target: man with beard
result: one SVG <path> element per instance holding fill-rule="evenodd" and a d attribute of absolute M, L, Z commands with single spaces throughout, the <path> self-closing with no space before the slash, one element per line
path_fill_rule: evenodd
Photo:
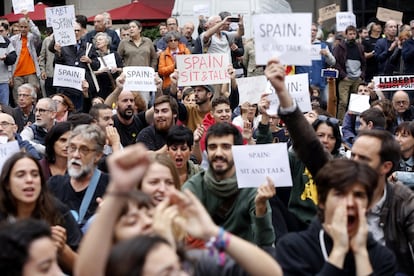
<path fill-rule="evenodd" d="M 152 122 L 153 114 L 153 110 L 152 108 L 144 112 L 144 111 L 134 115 L 134 107 L 135 103 L 134 99 L 134 95 L 132 92 L 124 90 L 119 95 L 117 101 L 117 114 L 113 116 L 114 126 L 118 131 L 121 138 L 121 144 L 125 147 L 135 143 L 139 132 L 146 127 Z"/>
<path fill-rule="evenodd" d="M 203 86 L 198 86 L 194 87 L 194 92 L 196 103 L 196 105 L 185 105 L 187 111 L 187 115 L 186 126 L 194 132 L 197 128 L 198 125 L 202 124 L 203 119 L 211 110 L 211 101 L 214 94 L 214 88 L 208 84 Z"/>
<path fill-rule="evenodd" d="M 160 152 L 158 153 L 165 152 L 167 149 L 166 140 L 168 132 L 173 125 L 174 127 L 177 116 L 178 110 L 177 103 L 175 99 L 167 95 L 163 95 L 155 99 L 154 106 L 154 114 L 153 116 L 154 124 L 146 127 L 139 133 L 136 142 L 141 142 L 146 146 L 148 150 L 155 151 Z"/>
<path fill-rule="evenodd" d="M 232 151 L 232 145 L 241 145 L 243 141 L 242 135 L 236 127 L 228 123 L 216 123 L 207 130 L 206 141 L 206 146 L 209 163 L 209 167 L 207 171 L 198 173 L 186 182 L 182 188 L 183 190 L 188 189 L 197 196 L 206 208 L 216 224 L 220 225 L 227 231 L 244 239 L 261 246 L 271 246 L 275 240 L 274 230 L 271 221 L 271 210 L 268 199 L 274 196 L 275 192 L 274 185 L 270 179 L 258 188 L 250 188 L 240 189 L 238 188 Z"/>
<path fill-rule="evenodd" d="M 103 197 L 109 181 L 109 176 L 96 168 L 96 165 L 102 155 L 103 148 L 105 144 L 105 134 L 98 125 L 93 124 L 91 125 L 78 125 L 72 132 L 69 138 L 67 151 L 68 153 L 67 174 L 54 176 L 48 179 L 48 186 L 53 195 L 67 205 L 82 231 L 84 226 L 95 212 L 98 206 L 97 199 Z"/>
<path fill-rule="evenodd" d="M 339 44 L 334 49 L 334 56 L 336 60 L 335 68 L 339 70 L 339 78 L 340 80 L 338 86 L 338 107 L 336 117 L 342 121 L 348 108 L 350 93 L 356 91 L 359 84 L 364 80 L 365 76 L 366 61 L 365 59 L 363 46 L 356 42 L 356 28 L 351 25 L 346 28 L 345 33 L 346 39 Z"/>

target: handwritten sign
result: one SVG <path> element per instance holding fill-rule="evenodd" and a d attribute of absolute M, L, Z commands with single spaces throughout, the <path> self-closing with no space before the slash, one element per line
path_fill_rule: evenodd
<path fill-rule="evenodd" d="M 353 93 L 351 94 L 350 95 L 349 107 L 348 109 L 350 112 L 358 114 L 370 108 L 370 105 L 369 100 L 370 96 L 368 95 L 361 95 Z"/>
<path fill-rule="evenodd" d="M 0 144 L 0 171 L 1 171 L 4 164 L 10 156 L 17 152 L 21 151 L 20 150 L 17 140 L 12 142 L 7 143 L 3 144 Z"/>
<path fill-rule="evenodd" d="M 117 68 L 116 60 L 115 57 L 114 53 L 112 53 L 107 55 L 106 55 L 102 57 L 98 57 L 98 59 L 100 62 L 101 66 L 99 69 L 99 70 L 103 70 L 105 68 L 111 69 L 113 68 Z M 105 65 L 106 63 L 106 67 Z"/>
<path fill-rule="evenodd" d="M 321 48 L 321 44 L 312 44 L 311 49 L 311 59 L 314 60 L 321 60 L 321 53 L 320 55 Z"/>
<path fill-rule="evenodd" d="M 82 82 L 85 78 L 85 69 L 83 68 L 76 67 L 63 65 L 59 64 L 56 64 L 54 69 L 53 86 L 68 87 L 76 89 L 82 91 Z"/>
<path fill-rule="evenodd" d="M 179 72 L 178 85 L 181 86 L 187 86 L 211 84 L 216 84 L 227 83 L 230 81 L 230 77 L 227 72 L 227 70 L 229 63 L 229 58 L 228 54 L 197 54 L 193 55 L 177 55 L 176 58 L 177 68 Z"/>
<path fill-rule="evenodd" d="M 405 75 L 401 76 L 374 76 L 373 80 L 375 85 L 374 88 L 376 90 L 388 91 L 399 90 L 414 90 L 414 75 Z"/>
<path fill-rule="evenodd" d="M 403 12 L 397 11 L 391 9 L 381 8 L 383 7 L 378 7 L 376 17 L 381 21 L 386 22 L 390 20 L 392 20 L 396 21 L 398 25 L 402 25 Z"/>
<path fill-rule="evenodd" d="M 288 14 L 284 14 L 269 14 L 253 15 L 253 21 L 256 56 L 256 65 L 266 65 L 268 60 L 273 57 L 278 57 L 283 64 L 311 66 L 310 52 L 311 44 L 311 23 L 312 13 L 294 13 Z"/>
<path fill-rule="evenodd" d="M 292 186 L 287 147 L 287 143 L 273 143 L 275 144 L 252 145 L 248 145 L 232 146 L 232 151 L 235 164 L 238 187 L 243 188 L 258 187 L 266 181 L 266 176 L 270 177 L 273 181 L 276 187 L 283 187 Z"/>
<path fill-rule="evenodd" d="M 307 112 L 311 110 L 311 106 L 308 85 L 309 87 L 308 75 L 307 73 L 303 74 L 289 75 L 285 77 L 285 81 L 286 87 L 288 91 L 302 112 Z M 271 94 L 267 97 L 270 101 L 270 106 L 267 112 L 270 115 L 275 115 L 279 106 L 279 101 L 275 91 L 272 85 L 268 81 L 266 88 L 266 93 Z"/>
<path fill-rule="evenodd" d="M 251 104 L 257 103 L 260 101 L 261 95 L 265 93 L 265 92 L 267 81 L 266 77 L 262 75 L 262 76 L 249 77 L 243 78 L 236 78 L 236 80 L 239 92 L 239 102 L 241 103 L 248 102 Z"/>
<path fill-rule="evenodd" d="M 337 30 L 338 32 L 343 31 L 345 31 L 346 28 L 351 25 L 356 27 L 356 19 L 355 15 L 351 12 L 338 12 L 336 15 L 336 22 Z"/>
<path fill-rule="evenodd" d="M 48 27 L 52 27 L 53 29 L 55 41 L 61 45 L 61 46 L 65 46 L 72 45 L 76 44 L 76 38 L 74 30 L 75 14 L 74 5 L 68 5 L 66 6 L 61 6 L 55 7 L 45 8 L 46 14 L 46 23 Z"/>
<path fill-rule="evenodd" d="M 34 1 L 32 0 L 12 0 L 12 2 L 14 14 L 20 14 L 26 11 L 29 12 L 33 12 L 34 10 Z"/>
<path fill-rule="evenodd" d="M 319 20 L 317 20 L 323 22 L 325 21 L 336 17 L 336 13 L 340 12 L 340 6 L 336 4 L 333 4 L 326 6 L 319 9 Z"/>
<path fill-rule="evenodd" d="M 123 68 L 123 72 L 124 72 L 126 76 L 126 80 L 124 86 L 124 90 L 134 91 L 138 91 L 142 92 L 147 91 L 147 92 L 152 91 L 156 91 L 157 89 L 155 83 L 155 72 L 152 67 L 138 66 L 129 66 Z"/>

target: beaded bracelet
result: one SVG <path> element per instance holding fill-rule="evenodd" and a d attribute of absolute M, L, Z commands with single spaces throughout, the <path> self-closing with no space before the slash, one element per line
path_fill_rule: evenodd
<path fill-rule="evenodd" d="M 220 227 L 217 237 L 211 237 L 209 241 L 205 244 L 209 250 L 209 252 L 210 256 L 214 256 L 217 251 L 218 259 L 218 265 L 223 266 L 225 262 L 226 258 L 225 250 L 228 246 L 230 242 L 230 237 L 229 233 L 226 232 L 223 227 Z"/>

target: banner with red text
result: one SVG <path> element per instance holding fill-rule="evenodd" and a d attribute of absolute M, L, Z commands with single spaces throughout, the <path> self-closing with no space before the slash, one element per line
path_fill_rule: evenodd
<path fill-rule="evenodd" d="M 373 78 L 375 86 L 374 89 L 377 90 L 387 91 L 402 90 L 414 90 L 414 75 L 405 75 L 401 76 L 376 76 Z"/>

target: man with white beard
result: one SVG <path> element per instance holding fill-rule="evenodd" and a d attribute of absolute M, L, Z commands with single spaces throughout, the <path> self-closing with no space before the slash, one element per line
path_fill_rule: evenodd
<path fill-rule="evenodd" d="M 67 174 L 54 176 L 49 179 L 48 184 L 50 191 L 60 200 L 67 205 L 82 231 L 84 226 L 95 212 L 98 206 L 97 199 L 103 197 L 109 181 L 109 176 L 97 169 L 97 163 L 102 155 L 103 148 L 105 144 L 105 133 L 96 125 L 78 125 L 72 132 L 69 138 L 67 151 L 68 153 Z"/>

